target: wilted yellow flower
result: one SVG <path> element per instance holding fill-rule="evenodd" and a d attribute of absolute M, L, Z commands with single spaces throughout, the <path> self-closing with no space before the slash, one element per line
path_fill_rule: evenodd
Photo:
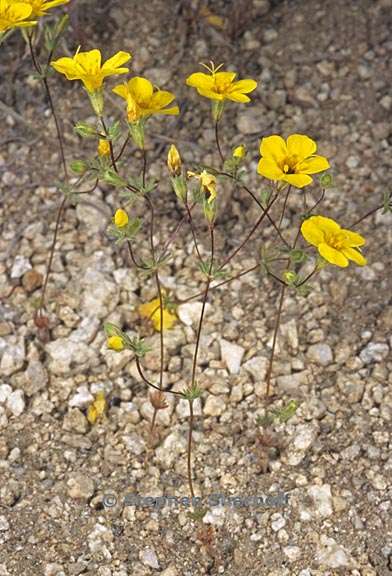
<path fill-rule="evenodd" d="M 120 228 L 124 227 L 128 224 L 129 220 L 129 219 L 128 215 L 126 211 L 122 209 L 117 209 L 113 218 L 114 223 L 116 227 Z"/>
<path fill-rule="evenodd" d="M 201 185 L 204 191 L 209 193 L 208 203 L 212 203 L 215 198 L 216 198 L 217 194 L 216 185 L 217 185 L 217 181 L 215 176 L 209 173 L 205 169 L 199 174 L 189 171 L 188 171 L 186 176 L 195 178 L 199 180 Z"/>
<path fill-rule="evenodd" d="M 232 154 L 233 157 L 238 159 L 242 159 L 245 157 L 246 153 L 246 148 L 244 145 L 240 145 L 236 147 L 235 147 Z"/>
<path fill-rule="evenodd" d="M 301 232 L 306 241 L 312 245 L 317 247 L 319 254 L 328 262 L 340 267 L 347 267 L 350 259 L 360 266 L 366 265 L 367 261 L 361 253 L 358 248 L 365 244 L 365 240 L 360 234 L 341 228 L 339 224 L 332 219 L 321 216 L 312 216 L 304 221 L 301 227 Z"/>
<path fill-rule="evenodd" d="M 154 87 L 150 81 L 142 77 L 135 77 L 123 84 L 118 85 L 113 88 L 113 92 L 123 98 L 127 103 L 127 112 L 129 122 L 138 122 L 141 118 L 146 118 L 154 114 L 176 115 L 180 113 L 178 106 L 166 107 L 175 99 L 175 95 L 170 92 L 158 90 L 154 91 Z"/>
<path fill-rule="evenodd" d="M 27 2 L 32 8 L 32 12 L 31 17 L 38 17 L 45 16 L 48 10 L 49 10 L 60 5 L 69 3 L 70 0 L 23 0 L 23 2 Z"/>
<path fill-rule="evenodd" d="M 160 300 L 157 298 L 147 303 L 141 304 L 139 307 L 139 312 L 141 317 L 150 319 L 152 322 L 155 330 L 160 331 L 161 319 Z M 171 329 L 177 319 L 177 317 L 167 309 L 168 308 L 163 307 L 163 330 Z"/>
<path fill-rule="evenodd" d="M 114 335 L 110 336 L 107 340 L 107 344 L 108 348 L 109 348 L 116 351 L 122 351 L 124 348 L 124 344 L 123 340 L 120 336 Z"/>
<path fill-rule="evenodd" d="M 179 175 L 181 172 L 181 166 L 182 164 L 180 155 L 175 145 L 173 144 L 172 143 L 169 149 L 167 161 L 168 167 L 171 174 L 173 176 Z"/>
<path fill-rule="evenodd" d="M 64 57 L 51 62 L 51 66 L 60 73 L 65 75 L 68 80 L 81 80 L 89 93 L 94 92 L 98 90 L 102 87 L 104 79 L 109 76 L 129 73 L 129 68 L 120 67 L 131 59 L 131 53 L 120 51 L 110 58 L 102 65 L 101 62 L 101 53 L 97 48 L 87 52 L 79 52 L 79 48 L 76 53 L 72 58 Z"/>
<path fill-rule="evenodd" d="M 316 155 L 317 145 L 312 139 L 305 135 L 297 134 L 293 134 L 287 138 L 287 143 L 282 137 L 277 135 L 273 135 L 262 139 L 260 145 L 260 153 L 262 157 L 259 162 L 257 171 L 261 175 L 271 180 L 278 181 L 284 181 L 298 188 L 302 188 L 310 184 L 314 181 L 310 175 L 327 170 L 330 166 L 328 160 L 324 157 Z"/>
<path fill-rule="evenodd" d="M 99 418 L 103 415 L 106 409 L 107 405 L 105 395 L 103 391 L 99 391 L 96 396 L 92 404 L 89 405 L 87 411 L 87 420 L 91 423 L 89 424 L 94 424 L 97 420 Z"/>
<path fill-rule="evenodd" d="M 216 68 L 211 61 L 211 66 L 204 65 L 210 74 L 199 72 L 191 74 L 186 80 L 187 85 L 195 88 L 199 94 L 210 99 L 220 101 L 229 100 L 237 102 L 246 103 L 251 99 L 246 95 L 254 90 L 257 86 L 257 82 L 252 79 L 247 79 L 235 81 L 237 74 L 234 72 L 219 72 L 221 65 Z"/>
<path fill-rule="evenodd" d="M 110 145 L 109 141 L 102 139 L 100 139 L 99 142 L 97 150 L 99 156 L 109 156 L 110 154 Z"/>
<path fill-rule="evenodd" d="M 0 0 L 0 33 L 6 32 L 6 31 L 16 27 L 26 27 L 35 25 L 37 21 L 31 21 L 27 20 L 32 16 L 32 6 L 27 2 L 16 2 L 13 0 Z"/>

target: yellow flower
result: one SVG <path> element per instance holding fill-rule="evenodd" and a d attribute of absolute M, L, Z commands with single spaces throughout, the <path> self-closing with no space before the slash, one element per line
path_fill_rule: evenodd
<path fill-rule="evenodd" d="M 191 74 L 186 80 L 187 85 L 195 88 L 199 94 L 212 100 L 222 101 L 229 100 L 237 102 L 246 103 L 251 99 L 246 95 L 257 88 L 257 82 L 252 79 L 247 79 L 235 81 L 237 74 L 234 72 L 218 72 L 222 65 L 216 68 L 211 61 L 211 66 L 203 65 L 209 72 L 209 74 L 199 72 Z"/>
<path fill-rule="evenodd" d="M 145 78 L 141 77 L 135 77 L 123 84 L 118 85 L 113 88 L 113 92 L 123 98 L 127 103 L 128 120 L 132 123 L 155 114 L 175 115 L 179 114 L 179 110 L 178 106 L 166 107 L 175 99 L 175 95 L 167 91 L 162 91 L 158 89 L 155 91 L 151 82 Z"/>
<path fill-rule="evenodd" d="M 125 227 L 128 223 L 129 220 L 128 215 L 125 210 L 121 209 L 117 209 L 113 218 L 114 223 L 117 228 L 121 228 Z"/>
<path fill-rule="evenodd" d="M 328 160 L 324 157 L 316 155 L 317 146 L 315 142 L 307 136 L 299 134 L 293 134 L 287 138 L 287 143 L 282 137 L 275 135 L 267 137 L 262 139 L 260 145 L 260 153 L 262 157 L 259 162 L 257 171 L 261 175 L 271 180 L 278 181 L 284 181 L 298 188 L 302 188 L 310 184 L 314 181 L 310 175 L 327 170 L 330 166 Z"/>
<path fill-rule="evenodd" d="M 172 144 L 169 149 L 167 161 L 168 166 L 170 174 L 174 176 L 179 175 L 181 172 L 181 166 L 182 164 L 180 155 L 175 145 L 173 144 Z"/>
<path fill-rule="evenodd" d="M 110 58 L 102 65 L 101 62 L 102 58 L 101 53 L 97 48 L 87 52 L 76 52 L 73 58 L 65 57 L 51 62 L 51 66 L 60 73 L 65 75 L 68 80 L 81 80 L 87 91 L 91 93 L 97 91 L 102 87 L 104 79 L 108 76 L 129 73 L 129 68 L 120 67 L 131 59 L 131 54 L 122 51 L 118 52 Z"/>
<path fill-rule="evenodd" d="M 107 140 L 101 139 L 100 138 L 97 150 L 98 151 L 98 155 L 102 157 L 103 156 L 109 156 L 110 154 L 110 144 Z"/>
<path fill-rule="evenodd" d="M 119 336 L 113 335 L 108 338 L 107 343 L 108 348 L 109 348 L 116 351 L 122 351 L 124 348 L 124 344 L 123 339 Z"/>
<path fill-rule="evenodd" d="M 160 302 L 159 297 L 147 303 L 145 303 L 139 306 L 139 312 L 141 317 L 150 319 L 152 322 L 155 330 L 160 331 L 161 319 L 160 306 Z M 177 319 L 175 315 L 170 312 L 167 308 L 163 307 L 163 330 L 171 329 Z"/>
<path fill-rule="evenodd" d="M 16 2 L 12 0 L 0 0 L 0 34 L 15 27 L 26 27 L 35 25 L 37 21 L 25 21 L 32 16 L 32 8 L 30 4 L 26 2 Z"/>
<path fill-rule="evenodd" d="M 106 409 L 107 405 L 104 392 L 100 390 L 96 395 L 96 396 L 92 404 L 89 405 L 87 411 L 87 420 L 91 423 L 89 424 L 94 424 L 98 418 L 100 418 L 104 413 Z"/>
<path fill-rule="evenodd" d="M 49 10 L 60 5 L 69 3 L 70 0 L 23 0 L 23 2 L 27 2 L 32 8 L 32 12 L 31 17 L 38 17 L 45 16 L 48 10 Z"/>
<path fill-rule="evenodd" d="M 212 203 L 217 196 L 217 192 L 216 188 L 217 182 L 215 175 L 209 174 L 205 169 L 199 174 L 189 171 L 187 172 L 187 176 L 195 178 L 199 180 L 202 187 L 204 191 L 209 193 L 208 203 Z"/>
<path fill-rule="evenodd" d="M 301 228 L 301 232 L 306 241 L 312 245 L 317 247 L 320 255 L 328 262 L 340 267 L 347 267 L 350 259 L 360 266 L 366 265 L 367 261 L 357 248 L 365 244 L 365 240 L 360 234 L 341 228 L 339 224 L 332 219 L 321 216 L 312 216 L 303 222 Z"/>
<path fill-rule="evenodd" d="M 246 154 L 246 147 L 243 145 L 238 145 L 240 146 L 235 147 L 232 154 L 233 158 L 239 159 L 240 160 L 244 158 Z"/>

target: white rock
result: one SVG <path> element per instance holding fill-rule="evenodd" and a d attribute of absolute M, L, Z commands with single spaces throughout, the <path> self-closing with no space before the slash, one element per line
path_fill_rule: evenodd
<path fill-rule="evenodd" d="M 12 413 L 16 417 L 20 416 L 23 412 L 25 408 L 24 394 L 22 390 L 19 389 L 14 391 L 8 396 L 7 401 L 7 407 Z"/>
<path fill-rule="evenodd" d="M 221 506 L 214 506 L 209 510 L 207 512 L 203 518 L 203 523 L 208 524 L 219 526 L 223 526 L 225 519 L 226 511 L 225 507 Z"/>
<path fill-rule="evenodd" d="M 300 424 L 295 430 L 295 434 L 288 447 L 286 452 L 287 456 L 287 463 L 292 466 L 296 466 L 304 459 L 306 452 L 312 445 L 316 439 L 318 434 L 318 426 L 311 424 Z"/>
<path fill-rule="evenodd" d="M 18 371 L 22 369 L 25 359 L 25 344 L 24 339 L 22 336 L 19 341 L 13 342 L 7 342 L 7 346 L 5 348 L 1 359 L 0 368 L 0 373 L 5 376 L 9 376 Z"/>
<path fill-rule="evenodd" d="M 271 517 L 271 527 L 274 532 L 278 531 L 286 525 L 286 521 L 284 517 L 283 517 L 281 513 L 273 513 Z"/>
<path fill-rule="evenodd" d="M 166 437 L 161 446 L 156 449 L 155 454 L 156 459 L 160 462 L 165 469 L 171 469 L 176 461 L 178 460 L 178 457 L 186 451 L 187 443 L 186 437 L 178 432 L 173 432 Z"/>
<path fill-rule="evenodd" d="M 178 402 L 176 408 L 176 412 L 178 416 L 181 420 L 189 418 L 190 414 L 189 404 L 188 400 L 181 398 Z M 193 403 L 193 412 L 194 416 L 202 416 L 202 409 L 201 402 L 200 398 L 196 398 Z"/>
<path fill-rule="evenodd" d="M 93 349 L 88 345 L 82 342 L 78 343 L 66 338 L 61 338 L 46 344 L 46 350 L 50 357 L 49 369 L 56 374 L 68 374 L 74 367 L 79 370 L 87 368 L 92 362 L 95 356 Z"/>
<path fill-rule="evenodd" d="M 69 496 L 74 499 L 89 500 L 94 494 L 95 489 L 95 485 L 94 480 L 88 477 L 85 472 L 74 472 L 70 477 L 67 482 Z"/>
<path fill-rule="evenodd" d="M 267 372 L 268 362 L 268 358 L 261 356 L 256 356 L 247 361 L 243 366 L 246 371 L 250 373 L 256 383 L 258 383 L 264 380 Z"/>
<path fill-rule="evenodd" d="M 82 409 L 88 406 L 94 399 L 93 395 L 90 392 L 87 386 L 81 386 L 77 388 L 77 393 L 73 395 L 69 402 L 69 407 L 76 407 Z"/>
<path fill-rule="evenodd" d="M 4 515 L 1 515 L 0 518 L 0 531 L 5 531 L 9 530 L 9 523 L 7 519 Z"/>
<path fill-rule="evenodd" d="M 88 344 L 93 341 L 101 325 L 101 323 L 99 319 L 95 317 L 85 317 L 81 322 L 76 330 L 75 330 L 70 334 L 69 339 L 70 341 L 78 343 L 84 343 Z"/>
<path fill-rule="evenodd" d="M 352 561 L 345 549 L 339 545 L 334 540 L 323 535 L 320 539 L 321 548 L 316 553 L 315 560 L 319 565 L 334 569 L 352 567 Z"/>
<path fill-rule="evenodd" d="M 91 266 L 87 268 L 80 282 L 83 290 L 81 305 L 81 314 L 96 317 L 100 319 L 104 318 L 117 307 L 119 299 L 119 288 L 111 279 L 108 275 Z"/>
<path fill-rule="evenodd" d="M 367 364 L 374 362 L 381 362 L 388 356 L 389 352 L 389 347 L 387 344 L 383 343 L 369 342 L 365 348 L 361 351 L 359 356 L 364 363 Z"/>
<path fill-rule="evenodd" d="M 218 396 L 208 395 L 204 408 L 204 414 L 208 416 L 219 416 L 223 414 L 226 408 L 225 400 L 223 396 Z"/>
<path fill-rule="evenodd" d="M 221 357 L 225 363 L 228 369 L 231 374 L 239 374 L 240 370 L 241 363 L 245 350 L 240 346 L 224 339 L 220 339 Z"/>
<path fill-rule="evenodd" d="M 291 562 L 295 562 L 296 561 L 300 558 L 301 554 L 301 549 L 297 546 L 290 545 L 283 548 L 283 552 Z"/>
<path fill-rule="evenodd" d="M 141 552 L 140 557 L 141 560 L 143 564 L 157 570 L 160 568 L 157 556 L 154 550 L 149 548 L 148 548 Z"/>
<path fill-rule="evenodd" d="M 312 361 L 322 366 L 326 366 L 333 362 L 333 356 L 331 348 L 328 344 L 322 343 L 317 343 L 309 346 L 307 353 L 308 358 Z"/>
<path fill-rule="evenodd" d="M 202 309 L 202 302 L 190 302 L 188 303 L 180 304 L 177 309 L 177 313 L 180 319 L 184 324 L 188 326 L 192 326 L 196 327 L 199 322 Z M 204 318 L 206 316 L 211 308 L 211 304 L 206 303 Z"/>
<path fill-rule="evenodd" d="M 11 279 L 15 279 L 20 278 L 29 270 L 32 269 L 30 262 L 26 257 L 21 255 L 17 255 L 15 258 L 11 271 Z"/>
<path fill-rule="evenodd" d="M 0 403 L 5 403 L 12 392 L 12 387 L 7 384 L 0 384 Z"/>
<path fill-rule="evenodd" d="M 129 268 L 119 268 L 114 271 L 113 275 L 116 282 L 120 287 L 120 288 L 129 292 L 134 292 L 138 287 L 138 279 L 135 273 Z"/>
<path fill-rule="evenodd" d="M 121 436 L 124 444 L 129 451 L 133 454 L 138 455 L 142 454 L 145 450 L 145 442 L 143 438 L 135 433 L 130 434 Z"/>
<path fill-rule="evenodd" d="M 308 493 L 312 500 L 314 506 L 313 515 L 318 518 L 327 518 L 333 514 L 333 504 L 332 497 L 331 488 L 329 484 L 325 484 L 321 486 L 317 485 L 310 486 L 308 489 Z"/>

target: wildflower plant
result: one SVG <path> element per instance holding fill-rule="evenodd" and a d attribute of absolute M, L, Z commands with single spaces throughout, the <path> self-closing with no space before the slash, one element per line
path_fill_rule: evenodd
<path fill-rule="evenodd" d="M 159 181 L 149 176 L 149 160 L 145 143 L 149 133 L 148 119 L 152 116 L 175 116 L 179 114 L 175 93 L 155 87 L 149 79 L 139 76 L 129 77 L 132 54 L 120 50 L 105 60 L 98 47 L 85 52 L 78 48 L 73 56 L 54 57 L 59 41 L 66 28 L 67 17 L 45 28 L 46 52 L 41 62 L 37 58 L 35 29 L 38 20 L 68 0 L 37 0 L 23 1 L 0 0 L 0 33 L 3 39 L 11 31 L 21 29 L 30 51 L 34 68 L 44 87 L 54 119 L 63 173 L 62 192 L 36 324 L 41 328 L 45 323 L 45 297 L 57 235 L 66 204 L 77 201 L 81 194 L 91 194 L 101 182 L 111 187 L 117 204 L 107 233 L 115 243 L 126 247 L 131 265 L 155 288 L 154 298 L 137 306 L 140 322 L 131 329 L 137 335 L 143 324 L 159 334 L 159 375 L 155 378 L 148 376 L 142 360 L 150 350 L 144 339 L 112 323 L 104 325 L 108 349 L 115 355 L 131 350 L 141 381 L 152 389 L 150 398 L 154 411 L 151 425 L 153 430 L 158 412 L 167 408 L 166 395 L 172 394 L 189 403 L 189 418 L 187 464 L 189 492 L 194 497 L 192 461 L 192 437 L 194 418 L 194 402 L 206 393 L 200 383 L 199 354 L 207 303 L 214 290 L 255 271 L 268 277 L 280 290 L 265 385 L 266 401 L 271 397 L 271 382 L 281 314 L 286 293 L 290 291 L 303 298 L 311 291 L 311 282 L 325 266 L 335 266 L 338 273 L 351 262 L 362 267 L 368 262 L 362 251 L 367 242 L 356 230 L 359 224 L 378 210 L 388 211 L 392 208 L 389 193 L 384 197 L 382 203 L 354 222 L 338 222 L 321 212 L 323 201 L 333 183 L 329 172 L 330 164 L 326 157 L 317 154 L 316 141 L 304 134 L 270 135 L 260 139 L 257 189 L 251 189 L 246 180 L 247 157 L 251 155 L 244 144 L 222 143 L 218 128 L 225 116 L 226 107 L 249 105 L 258 85 L 254 79 L 237 79 L 237 73 L 211 63 L 205 67 L 207 72 L 192 73 L 183 83 L 212 102 L 212 124 L 215 129 L 216 160 L 213 166 L 185 164 L 177 145 L 173 141 L 162 160 L 162 170 L 166 176 Z M 77 157 L 67 166 L 62 128 L 49 83 L 49 77 L 55 70 L 70 81 L 79 81 L 88 95 L 95 118 L 94 122 L 79 121 L 74 130 L 81 138 L 95 141 L 95 152 L 92 158 Z M 177 305 L 198 299 L 202 301 L 195 336 L 195 344 L 190 374 L 184 374 L 185 385 L 182 391 L 167 390 L 164 384 L 164 368 L 168 352 L 165 345 L 165 334 L 178 323 Z M 222 253 L 217 249 L 216 230 L 221 226 L 223 186 L 229 185 L 250 199 L 257 207 L 257 215 L 231 253 Z M 178 239 L 183 244 L 184 230 L 188 225 L 194 246 L 192 256 L 197 263 L 203 279 L 199 290 L 183 299 L 163 287 L 163 270 L 170 265 L 171 250 Z M 160 226 L 160 197 L 164 194 L 175 194 L 182 215 L 169 231 Z M 233 275 L 230 266 L 250 244 L 256 246 L 257 264 Z M 281 227 L 293 196 L 302 196 L 303 210 L 295 215 L 292 234 Z M 113 122 L 109 123 L 106 109 L 109 91 L 124 100 L 123 114 Z M 88 419 L 92 425 L 105 414 L 107 400 L 99 394 L 89 409 Z M 256 241 L 263 226 L 268 226 L 273 244 L 266 246 Z M 286 412 L 277 415 L 282 423 L 296 411 L 296 405 L 289 403 Z M 127 153 L 131 142 L 139 151 L 140 160 Z M 122 84 L 110 85 L 112 77 L 122 76 Z M 203 227 L 196 223 L 196 214 L 203 219 Z M 70 181 L 69 165 L 77 177 Z"/>

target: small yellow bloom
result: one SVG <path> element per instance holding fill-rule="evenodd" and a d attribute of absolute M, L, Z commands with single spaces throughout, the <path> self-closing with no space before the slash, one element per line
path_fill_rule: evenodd
<path fill-rule="evenodd" d="M 130 69 L 121 66 L 131 59 L 131 54 L 122 51 L 118 52 L 110 58 L 102 65 L 102 60 L 101 53 L 97 48 L 87 52 L 76 52 L 73 58 L 65 57 L 51 62 L 51 66 L 60 73 L 65 75 L 68 80 L 81 80 L 87 91 L 91 93 L 99 90 L 102 86 L 105 78 L 109 76 L 128 73 Z"/>
<path fill-rule="evenodd" d="M 205 169 L 199 174 L 189 171 L 187 172 L 187 176 L 195 178 L 199 180 L 202 187 L 204 191 L 209 193 L 208 203 L 212 203 L 217 195 L 217 188 L 216 190 L 217 182 L 215 175 L 209 174 Z"/>
<path fill-rule="evenodd" d="M 236 147 L 235 147 L 232 154 L 233 157 L 240 160 L 244 158 L 246 154 L 246 148 L 244 145 L 240 145 Z"/>
<path fill-rule="evenodd" d="M 113 218 L 114 223 L 116 227 L 121 228 L 125 227 L 128 223 L 129 219 L 128 215 L 126 211 L 122 209 L 117 209 Z"/>
<path fill-rule="evenodd" d="M 175 99 L 175 95 L 167 91 L 155 90 L 151 82 L 145 78 L 141 77 L 133 77 L 126 83 L 118 85 L 113 88 L 113 92 L 122 98 L 127 102 L 127 108 L 128 120 L 132 123 L 155 114 L 175 115 L 179 114 L 179 110 L 178 106 L 166 107 Z"/>
<path fill-rule="evenodd" d="M 179 175 L 181 172 L 181 165 L 182 167 L 181 159 L 180 155 L 175 145 L 173 144 L 172 144 L 169 149 L 167 161 L 168 166 L 170 174 L 173 176 Z"/>
<path fill-rule="evenodd" d="M 96 396 L 92 404 L 89 405 L 87 411 L 87 419 L 91 424 L 95 424 L 98 418 L 100 418 L 104 413 L 107 407 L 107 404 L 104 392 L 100 390 L 96 395 Z"/>
<path fill-rule="evenodd" d="M 367 261 L 361 253 L 358 248 L 365 244 L 365 240 L 360 234 L 341 228 L 339 224 L 329 218 L 321 216 L 312 216 L 304 221 L 301 227 L 301 232 L 306 241 L 310 244 L 317 247 L 319 254 L 328 262 L 340 267 L 347 267 L 350 259 L 360 266 L 366 265 Z"/>
<path fill-rule="evenodd" d="M 102 157 L 105 156 L 109 156 L 110 154 L 110 144 L 107 140 L 101 139 L 100 138 L 97 150 L 98 151 L 98 155 Z"/>
<path fill-rule="evenodd" d="M 293 134 L 287 138 L 287 143 L 281 136 L 273 135 L 262 139 L 260 145 L 260 153 L 262 157 L 259 162 L 257 171 L 261 175 L 271 180 L 278 181 L 284 181 L 298 188 L 302 188 L 310 184 L 314 181 L 310 175 L 327 170 L 330 166 L 328 160 L 324 157 L 316 155 L 317 145 L 312 139 L 305 135 L 297 134 Z"/>
<path fill-rule="evenodd" d="M 38 22 L 28 20 L 32 15 L 32 6 L 27 2 L 16 2 L 12 0 L 0 0 L 0 34 L 16 27 L 26 27 L 35 25 Z"/>
<path fill-rule="evenodd" d="M 107 344 L 108 348 L 109 348 L 116 351 L 122 351 L 124 348 L 124 344 L 123 339 L 119 336 L 115 335 L 108 337 Z"/>
<path fill-rule="evenodd" d="M 23 2 L 27 2 L 32 8 L 32 12 L 31 17 L 38 17 L 45 16 L 48 10 L 63 4 L 68 4 L 70 0 L 23 0 Z"/>
<path fill-rule="evenodd" d="M 237 102 L 246 103 L 251 99 L 246 95 L 257 88 L 257 82 L 252 79 L 246 79 L 238 81 L 235 80 L 237 75 L 235 72 L 218 72 L 222 65 L 216 68 L 211 61 L 211 67 L 204 65 L 210 73 L 208 74 L 200 72 L 191 74 L 186 80 L 187 85 L 195 88 L 199 94 L 212 100 L 220 101 L 229 100 Z"/>
<path fill-rule="evenodd" d="M 159 297 L 147 303 L 145 303 L 139 306 L 139 312 L 141 317 L 150 319 L 152 322 L 155 330 L 160 331 L 161 323 L 161 319 L 160 302 Z M 171 329 L 177 319 L 177 317 L 167 309 L 168 308 L 163 307 L 163 330 Z"/>

